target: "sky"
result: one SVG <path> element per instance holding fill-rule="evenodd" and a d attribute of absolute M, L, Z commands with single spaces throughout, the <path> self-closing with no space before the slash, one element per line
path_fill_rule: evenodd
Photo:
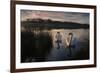
<path fill-rule="evenodd" d="M 45 19 L 49 19 L 59 21 L 63 21 L 74 22 L 84 24 L 89 24 L 89 13 L 81 13 L 77 12 L 79 13 L 75 12 L 63 12 L 49 11 L 43 11 L 29 10 L 21 10 L 21 21 L 29 19 L 33 19 L 36 18 L 34 19 L 38 18 Z"/>

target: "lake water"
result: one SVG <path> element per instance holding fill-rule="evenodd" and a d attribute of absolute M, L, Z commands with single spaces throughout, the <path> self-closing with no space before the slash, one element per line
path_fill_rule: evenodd
<path fill-rule="evenodd" d="M 89 30 L 87 29 L 60 29 L 58 30 L 51 30 L 50 32 L 52 36 L 53 42 L 53 49 L 51 51 L 50 55 L 48 56 L 48 60 L 52 60 L 50 61 L 54 60 L 56 61 L 57 60 L 70 60 L 77 59 L 75 60 L 82 59 L 88 59 L 89 57 Z M 62 36 L 62 43 L 60 43 L 60 49 L 57 49 L 57 43 L 55 43 L 56 39 L 55 37 L 57 33 L 57 32 L 61 32 L 60 33 Z M 69 34 L 69 33 L 73 33 L 72 44 L 71 43 L 72 47 L 71 48 L 67 48 L 66 41 Z M 72 51 L 71 56 L 68 56 L 69 52 L 70 52 L 69 49 L 71 49 L 71 53 Z M 78 55 L 75 54 L 79 53 L 78 54 Z M 81 55 L 81 57 L 78 56 Z"/>
<path fill-rule="evenodd" d="M 22 50 L 21 54 L 22 53 L 24 52 L 24 54 L 22 54 L 21 59 L 24 55 L 25 56 L 22 62 L 38 62 L 53 61 L 62 61 L 67 60 L 65 61 L 70 60 L 82 60 L 89 59 L 89 29 L 57 29 L 45 30 L 47 29 L 43 30 L 36 29 L 34 30 L 35 29 L 31 30 L 32 36 L 33 37 L 25 37 L 25 35 L 23 35 L 20 37 L 23 39 L 21 43 L 22 43 L 21 46 L 22 46 L 21 49 L 29 48 L 27 49 L 29 50 L 31 47 L 31 50 L 30 51 L 25 50 Z M 61 41 L 63 41 L 59 44 L 60 46 L 59 50 L 57 47 L 58 46 L 56 42 L 56 40 L 57 40 L 55 36 L 56 36 L 57 32 L 61 32 L 60 33 L 62 36 Z M 72 40 L 71 47 L 67 47 L 66 42 L 66 41 L 70 32 L 71 33 L 73 34 Z M 32 54 L 28 56 L 27 56 L 29 52 L 30 53 Z M 29 45 L 26 45 L 27 43 L 24 42 L 27 42 L 28 41 L 28 42 Z M 26 40 L 27 39 L 28 39 L 30 39 L 29 40 Z M 30 40 L 32 40 L 31 41 L 31 42 L 29 41 Z M 23 32 L 21 33 L 23 34 Z M 24 51 L 28 51 L 26 52 Z"/>

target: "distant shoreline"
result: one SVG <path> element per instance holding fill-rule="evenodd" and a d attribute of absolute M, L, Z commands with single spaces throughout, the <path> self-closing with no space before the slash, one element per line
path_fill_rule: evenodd
<path fill-rule="evenodd" d="M 43 19 L 29 19 L 31 20 L 21 21 L 21 26 L 25 28 L 33 28 L 34 26 L 34 28 L 38 27 L 41 28 L 54 29 L 62 29 L 60 28 L 67 29 L 83 29 L 81 28 L 85 29 L 89 29 L 89 24 L 84 24 L 72 22 L 67 22 L 63 21 L 65 22 L 61 21 L 56 21 L 49 19 L 45 20 Z"/>

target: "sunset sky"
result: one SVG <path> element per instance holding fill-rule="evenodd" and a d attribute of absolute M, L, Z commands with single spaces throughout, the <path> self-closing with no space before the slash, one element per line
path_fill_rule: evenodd
<path fill-rule="evenodd" d="M 75 22 L 85 24 L 89 24 L 89 13 L 83 13 L 69 12 L 59 12 L 47 11 L 43 11 L 29 10 L 21 10 L 21 21 L 28 19 L 37 18 L 45 19 L 49 19 L 58 21 L 62 21 Z"/>

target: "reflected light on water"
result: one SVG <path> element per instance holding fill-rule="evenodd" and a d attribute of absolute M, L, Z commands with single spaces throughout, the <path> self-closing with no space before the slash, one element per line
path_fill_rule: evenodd
<path fill-rule="evenodd" d="M 56 39 L 55 37 L 57 33 L 57 32 L 61 32 L 60 33 L 62 36 L 62 43 L 65 48 L 66 46 L 66 44 L 65 43 L 68 37 L 69 33 L 73 33 L 73 39 L 74 37 L 78 39 L 78 41 L 86 41 L 84 40 L 89 39 L 89 30 L 87 29 L 54 29 L 50 31 L 50 32 L 52 36 L 53 41 L 53 45 L 56 45 L 55 43 Z M 55 47 L 56 46 L 54 46 L 54 47 Z"/>

